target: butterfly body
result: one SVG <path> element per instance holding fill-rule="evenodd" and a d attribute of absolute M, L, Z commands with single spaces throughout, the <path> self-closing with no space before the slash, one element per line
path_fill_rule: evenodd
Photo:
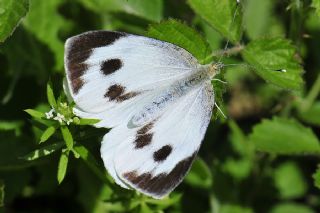
<path fill-rule="evenodd" d="M 221 68 L 221 64 L 200 65 L 194 57 L 184 49 L 169 43 L 150 38 L 123 33 L 106 31 L 91 31 L 68 39 L 65 46 L 65 65 L 69 90 L 76 105 L 74 113 L 80 117 L 101 119 L 95 126 L 112 128 L 103 138 L 101 149 L 101 155 L 106 168 L 117 184 L 125 188 L 132 188 L 155 198 L 161 198 L 171 192 L 182 180 L 187 173 L 197 153 L 211 118 L 212 109 L 214 105 L 214 98 L 211 80 Z"/>

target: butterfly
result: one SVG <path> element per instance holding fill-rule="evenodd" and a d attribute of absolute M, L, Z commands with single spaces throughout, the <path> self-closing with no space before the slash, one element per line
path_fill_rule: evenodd
<path fill-rule="evenodd" d="M 136 190 L 154 198 L 162 198 L 168 194 L 183 180 L 190 168 L 196 156 L 210 121 L 214 104 L 214 93 L 211 81 L 223 66 L 220 62 L 207 65 L 200 65 L 193 55 L 186 50 L 173 44 L 151 38 L 119 32 L 105 31 L 91 31 L 69 38 L 65 44 L 65 66 L 68 88 L 75 104 L 74 113 L 81 118 L 93 118 L 101 120 L 94 126 L 112 128 L 102 139 L 101 154 L 105 167 L 117 184 L 124 188 Z"/>

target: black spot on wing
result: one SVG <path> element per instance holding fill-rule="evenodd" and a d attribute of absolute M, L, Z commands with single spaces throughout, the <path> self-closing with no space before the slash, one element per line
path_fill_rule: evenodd
<path fill-rule="evenodd" d="M 94 48 L 110 45 L 118 39 L 126 35 L 125 33 L 105 31 L 93 31 L 85 33 L 73 37 L 68 40 L 68 45 L 66 51 L 66 62 L 65 60 L 67 71 L 68 71 L 67 75 L 71 82 L 72 91 L 77 94 L 85 82 L 81 77 L 85 73 L 88 68 L 87 64 L 85 62 L 90 56 Z"/>
<path fill-rule="evenodd" d="M 139 174 L 135 171 L 128 172 L 123 174 L 123 177 L 134 185 L 141 190 L 157 197 L 162 197 L 172 191 L 182 180 L 189 170 L 194 159 L 196 155 L 197 151 L 192 155 L 182 160 L 168 173 L 163 173 L 153 176 L 150 172 Z"/>
<path fill-rule="evenodd" d="M 101 70 L 104 75 L 108 75 L 113 73 L 118 70 L 122 67 L 122 61 L 119 59 L 110 59 L 106 61 L 104 61 L 101 65 Z"/>
<path fill-rule="evenodd" d="M 140 134 L 145 134 L 150 130 L 151 130 L 154 124 L 154 122 L 151 122 L 147 124 L 140 129 L 139 129 L 137 133 Z"/>
<path fill-rule="evenodd" d="M 159 162 L 163 161 L 169 156 L 172 151 L 172 147 L 170 145 L 166 145 L 164 146 L 155 152 L 154 151 L 153 157 L 154 161 Z"/>
<path fill-rule="evenodd" d="M 126 88 L 118 84 L 113 84 L 115 85 L 110 86 L 104 96 L 104 97 L 108 97 L 111 101 L 115 100 L 124 93 L 125 89 Z"/>
<path fill-rule="evenodd" d="M 107 91 L 104 96 L 105 98 L 109 98 L 110 101 L 122 102 L 129 99 L 134 97 L 141 93 L 139 92 L 133 92 L 125 93 L 125 87 L 122 86 L 118 84 L 113 84 L 115 85 L 111 85 L 107 90 Z"/>
<path fill-rule="evenodd" d="M 152 140 L 153 134 L 151 133 L 147 133 L 149 134 L 137 135 L 134 142 L 135 143 L 135 147 L 136 149 L 140 149 L 150 144 Z"/>

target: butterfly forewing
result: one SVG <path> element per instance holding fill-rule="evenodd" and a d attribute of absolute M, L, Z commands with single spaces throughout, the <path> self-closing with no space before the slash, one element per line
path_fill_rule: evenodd
<path fill-rule="evenodd" d="M 113 123 L 110 119 L 102 125 L 108 127 L 112 127 L 118 125 L 130 116 L 130 113 L 122 114 L 123 109 L 125 110 L 130 105 L 134 105 L 137 111 L 141 102 L 146 102 L 158 91 L 166 87 L 178 79 L 182 78 L 189 73 L 196 71 L 197 66 L 197 62 L 193 56 L 183 49 L 169 43 L 145 37 L 116 32 L 104 31 L 92 31 L 68 39 L 65 46 L 66 51 L 65 56 L 65 66 L 67 73 L 67 79 L 71 90 L 71 94 L 80 111 L 85 112 L 79 116 L 95 117 L 102 119 L 111 115 L 118 118 Z M 97 117 L 101 112 L 104 117 Z"/>

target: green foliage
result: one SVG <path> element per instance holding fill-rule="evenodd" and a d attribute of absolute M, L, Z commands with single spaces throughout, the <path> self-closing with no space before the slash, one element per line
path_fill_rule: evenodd
<path fill-rule="evenodd" d="M 305 127 L 301 124 L 294 120 L 282 118 L 275 117 L 271 120 L 265 119 L 259 124 L 254 127 L 252 132 L 250 136 L 250 140 L 254 143 L 257 150 L 278 154 L 304 154 L 308 153 L 319 154 L 320 152 L 320 146 L 319 142 L 317 138 L 310 128 Z"/>
<path fill-rule="evenodd" d="M 70 23 L 66 20 L 59 14 L 57 9 L 63 2 L 63 0 L 45 0 L 47 1 L 39 0 L 31 0 L 30 5 L 30 10 L 26 17 L 24 24 L 26 28 L 32 33 L 42 42 L 49 46 L 50 50 L 54 53 L 55 57 L 55 69 L 62 69 L 63 65 L 63 49 L 64 51 L 63 43 L 58 36 L 60 29 L 66 29 L 70 27 Z M 47 18 L 41 18 L 45 16 Z"/>
<path fill-rule="evenodd" d="M 299 166 L 292 162 L 285 162 L 277 167 L 275 171 L 275 184 L 279 191 L 281 199 L 293 199 L 301 197 L 305 194 L 307 190 L 307 186 L 301 172 Z"/>
<path fill-rule="evenodd" d="M 224 36 L 234 42 L 238 42 L 240 40 L 242 33 L 241 22 L 242 24 L 242 18 L 239 7 L 237 10 L 237 2 L 230 0 L 223 1 L 215 0 L 188 0 L 189 4 L 195 12 L 212 26 Z"/>
<path fill-rule="evenodd" d="M 29 2 L 29 0 L 22 0 L 18 1 L 14 0 L 0 0 L 0 43 L 5 41 L 7 37 L 9 37 L 17 26 L 21 20 L 26 14 L 28 10 Z"/>
<path fill-rule="evenodd" d="M 35 150 L 28 154 L 21 158 L 29 161 L 35 160 L 42 157 L 49 155 L 59 150 L 63 147 L 63 143 L 59 142 L 61 143 L 53 143 L 49 145 L 47 145 L 39 149 Z"/>
<path fill-rule="evenodd" d="M 64 180 L 67 170 L 69 154 L 69 151 L 62 151 L 59 162 L 58 166 L 57 179 L 59 184 Z"/>
<path fill-rule="evenodd" d="M 170 19 L 170 20 L 162 22 L 159 24 L 154 24 L 149 27 L 147 35 L 151 37 L 173 43 L 189 51 L 196 58 L 202 63 L 205 63 L 207 58 L 210 57 L 210 53 L 209 45 L 195 30 L 176 20 Z"/>
<path fill-rule="evenodd" d="M 314 184 L 316 187 L 320 189 L 320 170 L 319 167 L 313 175 L 314 183 Z"/>
<path fill-rule="evenodd" d="M 319 168 L 320 86 L 319 38 L 320 27 L 319 0 L 266 1 L 206 0 L 169 1 L 159 0 L 47 0 L 30 0 L 30 8 L 26 0 L 0 0 L 0 65 L 1 69 L 0 86 L 0 195 L 0 211 L 21 212 L 21 204 L 28 203 L 22 210 L 26 212 L 58 212 L 62 209 L 83 212 L 185 212 L 249 213 L 258 212 L 281 213 L 291 212 L 304 213 L 320 212 L 320 172 Z M 103 136 L 110 130 L 89 127 L 100 120 L 79 118 L 72 113 L 75 104 L 63 90 L 63 44 L 68 37 L 90 30 L 113 30 L 144 35 L 172 43 L 186 49 L 202 64 L 222 62 L 226 65 L 212 82 L 216 103 L 227 116 L 225 120 L 215 106 L 212 119 L 198 155 L 190 171 L 182 183 L 168 196 L 160 201 L 118 186 L 106 171 L 100 156 L 100 147 Z"/>
<path fill-rule="evenodd" d="M 271 213 L 288 213 L 286 212 L 295 213 L 314 213 L 314 211 L 310 208 L 304 205 L 293 203 L 283 203 L 285 204 L 280 204 L 274 207 L 271 211 Z"/>
<path fill-rule="evenodd" d="M 159 21 L 162 19 L 163 5 L 163 1 L 161 0 L 129 0 L 131 1 L 123 0 L 80 0 L 87 8 L 94 11 L 98 13 L 115 12 L 123 12 L 141 17 L 147 19 L 151 21 Z"/>
<path fill-rule="evenodd" d="M 294 55 L 296 51 L 294 47 L 290 43 L 290 41 L 284 39 L 278 38 L 273 39 L 262 39 L 253 41 L 248 44 L 243 52 L 243 56 L 246 61 L 255 68 L 255 72 L 264 79 L 268 82 L 272 83 L 285 89 L 299 90 L 302 86 L 303 81 L 301 76 L 303 71 L 297 60 L 295 60 Z M 285 72 L 276 72 L 276 70 L 285 70 Z"/>
<path fill-rule="evenodd" d="M 193 166 L 191 170 L 187 176 L 185 180 L 186 182 L 194 187 L 196 187 L 208 189 L 212 186 L 212 176 L 210 170 L 204 161 L 199 158 L 193 163 Z"/>
<path fill-rule="evenodd" d="M 317 15 L 320 16 L 320 1 L 318 0 L 312 0 L 312 5 L 316 10 Z"/>

